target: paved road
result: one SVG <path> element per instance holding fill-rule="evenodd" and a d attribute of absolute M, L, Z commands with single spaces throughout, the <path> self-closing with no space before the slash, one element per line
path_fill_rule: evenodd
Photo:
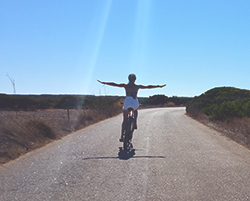
<path fill-rule="evenodd" d="M 56 142 L 29 154 L 0 168 L 0 200 L 79 200 L 181 200 L 200 200 L 205 201 L 223 200 L 227 201 L 240 200 L 250 200 L 250 151 L 223 136 L 219 133 L 201 124 L 186 116 L 184 108 L 168 108 L 164 109 L 148 109 L 139 111 L 138 129 L 135 133 L 133 144 L 135 150 L 126 155 L 118 149 L 122 144 L 118 141 L 122 116 L 120 115 L 84 129 Z"/>

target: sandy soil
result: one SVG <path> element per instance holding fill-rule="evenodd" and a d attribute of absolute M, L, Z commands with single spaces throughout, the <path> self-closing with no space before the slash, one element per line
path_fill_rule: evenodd
<path fill-rule="evenodd" d="M 198 114 L 200 115 L 196 115 L 194 119 L 220 132 L 227 137 L 244 146 L 250 149 L 250 118 L 233 119 L 229 121 L 222 121 L 210 120 L 207 116 L 203 114 Z"/>

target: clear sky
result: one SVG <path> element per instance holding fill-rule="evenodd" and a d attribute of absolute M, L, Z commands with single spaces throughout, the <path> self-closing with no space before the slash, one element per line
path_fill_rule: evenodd
<path fill-rule="evenodd" d="M 149 96 L 157 94 L 164 94 L 168 96 L 197 96 L 214 87 L 229 86 L 245 89 L 250 89 L 250 0 L 244 0 L 62 0 L 0 0 L 0 93 L 13 94 L 13 88 L 8 76 L 15 81 L 17 94 L 79 94 L 102 95 L 124 95 L 124 89 L 101 85 L 95 80 L 110 81 L 121 83 L 127 82 L 127 78 L 130 73 L 137 74 L 137 84 L 167 84 L 166 88 L 140 90 L 138 96 Z"/>

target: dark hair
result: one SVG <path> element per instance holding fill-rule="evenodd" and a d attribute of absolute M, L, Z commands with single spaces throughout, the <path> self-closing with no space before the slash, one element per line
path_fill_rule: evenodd
<path fill-rule="evenodd" d="M 135 74 L 131 74 L 128 76 L 129 82 L 135 82 L 136 78 L 136 75 Z"/>

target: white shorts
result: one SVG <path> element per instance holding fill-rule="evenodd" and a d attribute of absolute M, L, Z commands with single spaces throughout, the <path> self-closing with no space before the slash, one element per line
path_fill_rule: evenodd
<path fill-rule="evenodd" d="M 133 97 L 127 96 L 125 99 L 124 103 L 123 110 L 127 110 L 130 106 L 131 107 L 135 110 L 137 110 L 139 107 L 139 102 L 137 98 L 135 100 Z"/>

